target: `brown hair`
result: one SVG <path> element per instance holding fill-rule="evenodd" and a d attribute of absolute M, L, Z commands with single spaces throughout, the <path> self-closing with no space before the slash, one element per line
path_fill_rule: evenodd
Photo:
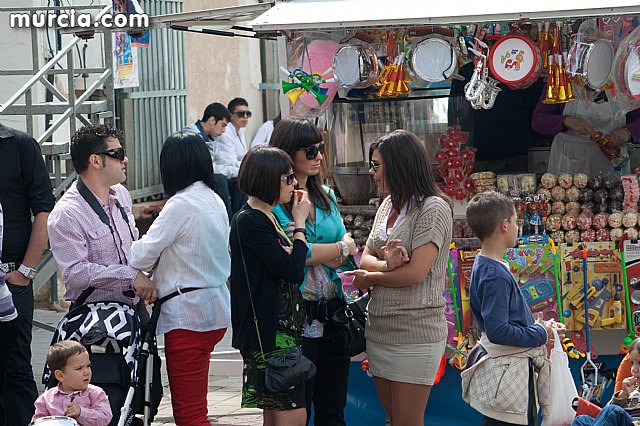
<path fill-rule="evenodd" d="M 51 371 L 62 370 L 66 366 L 68 359 L 72 356 L 81 354 L 87 352 L 86 348 L 78 342 L 73 340 L 65 340 L 53 344 L 48 350 L 46 361 Z"/>
<path fill-rule="evenodd" d="M 383 161 L 383 171 L 386 185 L 391 197 L 392 204 L 395 210 L 400 211 L 413 196 L 419 200 L 432 196 L 436 196 L 447 199 L 437 186 L 430 165 L 430 161 L 425 147 L 414 133 L 404 130 L 397 130 L 377 139 L 377 149 Z"/>
<path fill-rule="evenodd" d="M 640 338 L 637 338 L 633 340 L 629 347 L 629 354 L 633 352 L 635 349 L 639 354 L 640 352 Z"/>
<path fill-rule="evenodd" d="M 498 227 L 501 221 L 505 219 L 509 220 L 516 210 L 512 199 L 495 191 L 488 191 L 482 193 L 476 194 L 471 200 L 466 210 L 467 221 L 469 225 L 478 238 L 482 241 L 493 234 Z"/>
<path fill-rule="evenodd" d="M 282 119 L 274 129 L 269 142 L 269 145 L 280 149 L 286 152 L 293 160 L 297 152 L 300 148 L 304 148 L 323 142 L 321 130 L 308 120 L 298 117 Z M 322 173 L 317 175 L 308 177 L 306 189 L 314 205 L 327 212 L 331 212 L 331 201 L 329 196 L 322 187 Z M 286 206 L 290 214 L 291 212 L 292 202 Z"/>
<path fill-rule="evenodd" d="M 238 175 L 238 186 L 240 190 L 250 196 L 254 196 L 267 203 L 273 205 L 278 202 L 280 196 L 281 186 L 281 177 L 289 173 L 293 168 L 293 164 L 291 158 L 283 151 L 277 148 L 260 145 L 249 150 L 242 160 Z"/>

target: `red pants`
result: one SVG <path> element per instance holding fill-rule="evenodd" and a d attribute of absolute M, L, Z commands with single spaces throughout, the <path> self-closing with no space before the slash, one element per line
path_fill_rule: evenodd
<path fill-rule="evenodd" d="M 173 330 L 165 334 L 165 345 L 166 365 L 170 387 L 173 412 L 176 425 L 195 426 L 211 426 L 207 416 L 208 412 L 207 407 L 208 375 L 210 354 L 214 349 L 215 345 L 223 338 L 227 328 L 222 329 L 205 332 L 198 332 L 181 329 Z"/>

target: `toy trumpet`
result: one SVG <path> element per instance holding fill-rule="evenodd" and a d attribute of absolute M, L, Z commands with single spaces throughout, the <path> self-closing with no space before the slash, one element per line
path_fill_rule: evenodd
<path fill-rule="evenodd" d="M 295 104 L 300 96 L 305 91 L 312 94 L 320 106 L 324 103 L 328 97 L 327 95 L 328 89 L 319 87 L 319 84 L 324 83 L 333 82 L 335 79 L 329 79 L 323 80 L 321 74 L 309 74 L 304 71 L 297 69 L 292 72 L 281 66 L 280 69 L 283 73 L 287 74 L 292 81 L 290 82 L 282 81 L 282 87 L 283 91 L 289 98 Z M 330 71 L 328 69 L 323 75 Z"/>
<path fill-rule="evenodd" d="M 463 336 L 462 327 L 456 293 L 453 268 L 450 255 L 447 264 L 447 268 L 449 276 L 449 280 L 451 287 L 451 294 L 453 302 L 456 318 L 457 337 L 453 338 L 457 342 L 456 348 L 449 344 L 447 344 L 448 348 L 453 352 L 452 356 L 449 361 L 450 365 L 461 370 L 465 368 L 468 358 L 468 354 L 467 349 L 468 339 Z M 451 243 L 450 250 L 455 248 L 455 243 Z"/>

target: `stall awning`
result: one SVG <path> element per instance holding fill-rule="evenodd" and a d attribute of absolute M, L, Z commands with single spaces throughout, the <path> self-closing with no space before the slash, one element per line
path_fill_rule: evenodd
<path fill-rule="evenodd" d="M 238 26 L 238 23 L 247 22 L 255 18 L 273 6 L 273 2 L 268 2 L 238 6 L 210 9 L 154 16 L 149 17 L 149 26 L 153 28 L 169 28 L 178 30 L 228 36 L 255 37 L 250 28 Z"/>
<path fill-rule="evenodd" d="M 640 6 L 636 0 L 619 0 L 615 1 L 597 0 L 552 0 L 514 1 L 494 0 L 490 1 L 464 0 L 455 1 L 393 0 L 300 0 L 292 2 L 279 3 L 248 24 L 257 32 L 271 32 L 289 29 L 311 29 L 322 30 L 340 28 L 359 28 L 368 27 L 437 25 L 482 22 L 530 20 L 551 20 L 575 17 L 610 16 L 617 15 L 640 14 Z"/>

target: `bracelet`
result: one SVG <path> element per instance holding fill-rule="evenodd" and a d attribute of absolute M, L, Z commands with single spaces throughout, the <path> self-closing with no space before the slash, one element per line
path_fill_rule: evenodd
<path fill-rule="evenodd" d="M 306 229 L 304 228 L 295 228 L 293 232 L 294 236 L 297 233 L 302 233 L 306 238 Z"/>

